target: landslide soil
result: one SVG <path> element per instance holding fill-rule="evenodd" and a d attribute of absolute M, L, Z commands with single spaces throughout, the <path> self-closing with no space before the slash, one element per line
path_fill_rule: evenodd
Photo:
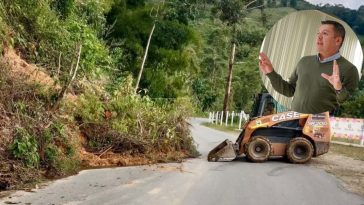
<path fill-rule="evenodd" d="M 27 168 L 18 160 L 13 159 L 8 150 L 13 138 L 14 121 L 7 114 L 0 103 L 0 198 L 8 195 L 11 190 L 21 189 L 28 191 L 50 178 L 58 178 L 59 176 L 48 174 L 48 170 L 37 169 L 31 168 Z M 79 139 L 79 145 L 77 151 L 81 164 L 81 169 L 98 168 L 105 167 L 126 166 L 143 165 L 164 162 L 175 161 L 180 162 L 189 155 L 185 152 L 170 152 L 166 153 L 158 152 L 144 154 L 114 153 L 112 149 L 104 149 L 97 152 L 90 152 L 87 148 L 88 143 L 82 132 L 73 128 L 72 134 Z M 12 49 L 6 48 L 0 58 L 0 65 L 7 67 L 11 79 L 15 81 L 17 80 L 26 83 L 31 84 L 36 83 L 50 89 L 60 90 L 61 87 L 49 76 L 45 70 L 36 65 L 27 63 Z M 76 95 L 68 93 L 65 97 L 66 100 L 71 101 L 78 99 Z M 64 178 L 66 175 L 62 175 Z"/>

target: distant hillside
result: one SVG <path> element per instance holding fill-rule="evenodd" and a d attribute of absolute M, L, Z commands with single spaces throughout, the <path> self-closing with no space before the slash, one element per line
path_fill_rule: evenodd
<path fill-rule="evenodd" d="M 316 9 L 329 14 L 337 17 L 349 24 L 358 35 L 364 35 L 364 5 L 361 6 L 358 10 L 354 10 L 349 8 L 346 8 L 341 5 L 333 5 L 329 4 L 321 5 L 314 5 L 310 3 L 303 0 L 301 0 L 296 9 L 300 10 L 315 9 Z"/>

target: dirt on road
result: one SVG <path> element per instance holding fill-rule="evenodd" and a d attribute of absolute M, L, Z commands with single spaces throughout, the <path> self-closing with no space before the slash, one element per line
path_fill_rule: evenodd
<path fill-rule="evenodd" d="M 334 151 L 330 151 L 326 154 L 313 159 L 306 165 L 323 169 L 327 172 L 334 175 L 336 177 L 341 181 L 343 186 L 348 190 L 359 195 L 364 196 L 364 161 L 357 159 L 351 157 L 345 156 Z M 362 148 L 364 152 L 364 148 Z"/>

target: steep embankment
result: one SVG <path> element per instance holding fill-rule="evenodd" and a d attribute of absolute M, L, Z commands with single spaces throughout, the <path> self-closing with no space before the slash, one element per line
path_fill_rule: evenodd
<path fill-rule="evenodd" d="M 55 107 L 61 87 L 53 77 L 49 76 L 45 70 L 24 60 L 11 48 L 5 48 L 0 60 L 0 94 L 0 190 L 23 188 L 33 185 L 46 177 L 58 177 L 76 173 L 81 169 L 87 167 L 125 166 L 147 164 L 166 161 L 179 161 L 186 157 L 195 155 L 194 146 L 188 130 L 188 126 L 185 117 L 189 108 L 181 106 L 186 104 L 179 102 L 168 105 L 158 106 L 147 98 L 131 95 L 128 89 L 124 87 L 117 93 L 111 95 L 99 88 L 98 92 L 87 90 L 91 85 L 85 87 L 83 93 L 76 95 L 69 92 Z M 78 84 L 88 82 L 74 82 Z"/>

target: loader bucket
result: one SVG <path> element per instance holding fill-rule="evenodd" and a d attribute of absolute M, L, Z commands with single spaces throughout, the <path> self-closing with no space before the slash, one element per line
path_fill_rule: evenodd
<path fill-rule="evenodd" d="M 235 159 L 237 155 L 236 154 L 234 147 L 234 143 L 227 139 L 221 143 L 209 152 L 208 157 L 208 161 L 231 161 Z"/>

